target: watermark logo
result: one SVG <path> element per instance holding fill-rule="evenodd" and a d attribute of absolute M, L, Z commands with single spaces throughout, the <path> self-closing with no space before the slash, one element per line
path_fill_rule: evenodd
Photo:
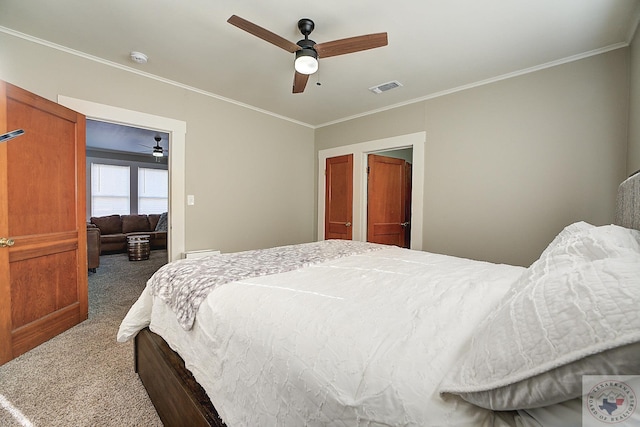
<path fill-rule="evenodd" d="M 582 424 L 586 427 L 591 427 L 607 425 L 628 426 L 640 426 L 640 415 L 637 411 L 637 402 L 636 391 L 640 391 L 640 376 L 585 376 L 583 378 L 583 409 Z"/>

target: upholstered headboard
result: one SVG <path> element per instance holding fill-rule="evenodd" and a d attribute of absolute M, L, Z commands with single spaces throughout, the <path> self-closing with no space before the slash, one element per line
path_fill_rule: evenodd
<path fill-rule="evenodd" d="M 628 228 L 631 228 L 640 230 L 640 170 L 619 185 L 617 197 L 616 213 L 615 224 Z"/>

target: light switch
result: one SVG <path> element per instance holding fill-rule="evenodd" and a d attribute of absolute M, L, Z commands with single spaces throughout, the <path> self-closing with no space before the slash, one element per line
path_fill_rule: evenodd
<path fill-rule="evenodd" d="M 190 205 L 194 205 L 195 203 L 195 196 L 193 195 L 187 195 L 187 204 Z"/>

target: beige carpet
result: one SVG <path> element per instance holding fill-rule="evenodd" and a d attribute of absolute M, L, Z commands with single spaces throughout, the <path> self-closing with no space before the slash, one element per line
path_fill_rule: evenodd
<path fill-rule="evenodd" d="M 130 262 L 125 254 L 102 256 L 97 273 L 89 274 L 89 319 L 34 349 L 0 367 L 0 426 L 158 426 L 162 425 L 133 367 L 133 346 L 131 342 L 122 344 L 116 342 L 116 333 L 121 320 L 143 289 L 147 279 L 166 261 L 167 251 L 152 251 L 150 259 L 146 261 Z"/>

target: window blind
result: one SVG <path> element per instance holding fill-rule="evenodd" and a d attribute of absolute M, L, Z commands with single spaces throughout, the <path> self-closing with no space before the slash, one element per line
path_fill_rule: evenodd
<path fill-rule="evenodd" d="M 168 170 L 144 168 L 140 167 L 138 170 L 138 213 L 143 214 L 159 214 L 168 211 Z"/>
<path fill-rule="evenodd" d="M 130 168 L 127 166 L 107 165 L 105 164 L 91 163 L 91 216 L 102 216 L 114 214 L 118 214 L 122 215 L 130 213 Z"/>

